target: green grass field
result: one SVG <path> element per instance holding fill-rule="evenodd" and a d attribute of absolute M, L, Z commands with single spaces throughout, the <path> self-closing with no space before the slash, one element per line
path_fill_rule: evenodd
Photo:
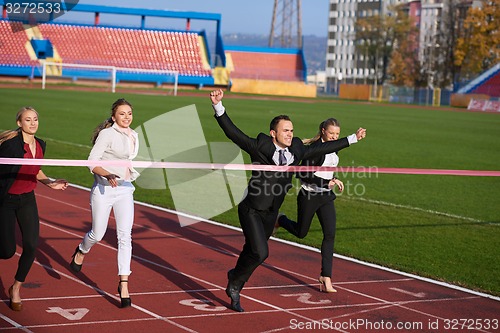
<path fill-rule="evenodd" d="M 479 177 L 373 174 L 337 174 L 346 183 L 346 191 L 336 199 L 337 217 L 336 253 L 500 296 L 500 177 Z M 298 99 L 293 101 L 265 99 L 250 99 L 226 93 L 224 104 L 233 121 L 249 136 L 255 136 L 261 131 L 267 132 L 270 119 L 279 114 L 288 114 L 294 122 L 296 137 L 313 137 L 320 121 L 330 117 L 339 119 L 342 126 L 341 136 L 351 134 L 359 127 L 367 127 L 367 139 L 340 153 L 340 166 L 349 166 L 484 170 L 500 170 L 500 114 L 429 109 L 398 105 L 342 102 L 333 100 Z M 199 96 L 172 96 L 117 94 L 79 91 L 15 89 L 0 89 L 0 130 L 15 128 L 15 115 L 20 106 L 33 105 L 40 112 L 40 126 L 38 135 L 48 142 L 46 158 L 71 159 L 86 159 L 90 150 L 90 136 L 94 127 L 109 115 L 109 107 L 118 97 L 126 97 L 134 106 L 134 128 L 154 117 L 184 106 L 195 104 L 208 142 L 228 141 L 214 119 L 207 93 Z M 93 179 L 86 167 L 43 167 L 50 177 L 63 177 L 76 184 L 90 187 Z M 168 190 L 149 190 L 138 187 L 135 196 L 137 200 L 175 209 Z M 320 245 L 322 236 L 319 222 L 315 220 L 308 236 L 301 241 L 280 230 L 276 236 L 316 247 Z M 294 218 L 296 208 L 294 191 L 290 192 L 281 210 Z M 235 208 L 213 219 L 239 227 Z M 318 256 L 318 275 L 321 261 Z"/>

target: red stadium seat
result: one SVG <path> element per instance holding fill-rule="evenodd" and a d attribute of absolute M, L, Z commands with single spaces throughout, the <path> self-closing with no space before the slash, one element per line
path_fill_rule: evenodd
<path fill-rule="evenodd" d="M 301 60 L 299 54 L 262 53 L 257 52 L 227 51 L 231 56 L 235 70 L 231 74 L 231 78 L 243 78 L 269 80 L 294 81 L 302 81 L 303 79 L 300 74 L 303 70 Z"/>
<path fill-rule="evenodd" d="M 32 60 L 25 48 L 25 44 L 29 41 L 27 36 L 24 32 L 22 23 L 16 22 L 0 21 L 0 65 L 34 66 L 38 66 L 39 65 L 38 61 Z"/>
<path fill-rule="evenodd" d="M 43 36 L 51 40 L 65 62 L 70 63 L 81 63 L 99 65 L 103 64 L 124 67 L 163 70 L 177 70 L 181 75 L 190 74 L 194 71 L 200 76 L 211 76 L 211 69 L 203 69 L 203 61 L 197 42 L 198 35 L 194 33 L 186 33 L 132 29 L 108 28 L 67 25 L 43 24 L 39 28 Z"/>

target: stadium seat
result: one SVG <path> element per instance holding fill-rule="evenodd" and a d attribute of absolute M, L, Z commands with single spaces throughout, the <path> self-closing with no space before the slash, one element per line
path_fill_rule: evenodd
<path fill-rule="evenodd" d="M 237 51 L 226 51 L 231 54 L 234 67 L 234 69 L 231 74 L 231 78 L 259 79 L 264 80 L 297 81 L 302 81 L 303 78 L 301 74 L 303 70 L 302 64 L 299 54 L 263 53 Z"/>
<path fill-rule="evenodd" d="M 500 97 L 500 72 L 497 72 L 496 74 L 491 77 L 474 90 L 473 93 L 478 94 L 486 94 L 493 97 Z"/>
<path fill-rule="evenodd" d="M 26 43 L 29 41 L 27 36 L 23 31 L 23 25 L 19 22 L 10 22 L 1 20 L 0 23 L 0 65 L 30 66 L 37 66 L 39 65 L 38 61 L 31 59 L 25 47 Z"/>
<path fill-rule="evenodd" d="M 139 68 L 159 70 L 176 70 L 182 75 L 211 76 L 211 69 L 205 69 L 197 40 L 198 36 L 196 33 L 159 31 L 103 27 L 51 24 L 42 24 L 39 29 L 44 37 L 51 40 L 59 52 L 65 63 L 82 63 L 94 65 L 103 65 L 133 68 Z"/>

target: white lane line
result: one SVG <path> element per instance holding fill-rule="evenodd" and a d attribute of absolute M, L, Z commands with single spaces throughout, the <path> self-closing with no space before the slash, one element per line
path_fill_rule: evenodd
<path fill-rule="evenodd" d="M 400 288 L 396 288 L 394 287 L 392 288 L 388 288 L 391 290 L 405 294 L 418 298 L 423 298 L 427 295 L 423 292 L 416 293 L 412 292 Z"/>
<path fill-rule="evenodd" d="M 99 324 L 122 323 L 132 322 L 149 321 L 153 321 L 158 320 L 155 318 L 140 318 L 136 319 L 126 319 L 114 320 L 92 321 L 83 321 L 68 323 L 46 324 L 41 324 L 26 326 L 32 329 L 35 328 L 45 328 L 56 327 L 65 326 L 63 327 L 73 326 L 92 325 Z M 1 328 L 0 327 L 0 331 L 5 329 Z M 197 333 L 196 331 L 192 331 L 192 332 Z M 98 331 L 99 329 L 95 330 Z"/>
<path fill-rule="evenodd" d="M 34 333 L 26 327 L 20 324 L 6 316 L 0 313 L 0 318 L 4 320 L 8 323 L 12 325 L 12 327 L 6 328 L 4 329 L 14 329 L 12 328 L 18 329 L 24 332 L 30 333 Z M 0 330 L 3 330 L 3 328 L 0 328 Z"/>
<path fill-rule="evenodd" d="M 159 207 L 157 207 L 150 205 L 144 205 L 147 206 L 174 214 L 178 214 L 177 212 Z M 293 313 L 270 304 L 268 306 L 277 310 L 286 312 L 295 316 L 297 316 L 297 314 Z M 379 300 L 384 303 L 388 306 L 401 306 L 401 304 L 398 304 L 394 302 L 390 302 L 380 299 L 377 300 Z M 361 293 L 356 292 L 352 290 L 350 290 L 346 288 L 340 288 L 349 291 L 350 291 L 357 294 L 374 299 L 377 299 L 377 298 Z M 266 304 L 268 304 L 267 303 L 259 301 L 259 300 L 248 297 L 242 294 L 242 297 L 244 297 L 255 301 L 259 303 Z M 227 226 L 211 221 L 207 221 L 207 222 L 225 227 L 227 227 Z M 161 233 L 167 234 L 169 233 L 166 233 L 149 228 L 150 230 Z M 411 311 L 417 311 L 406 307 L 402 307 L 404 308 Z M 291 243 L 290 245 L 296 246 L 298 245 L 290 242 L 284 242 L 287 243 Z M 188 217 L 200 220 L 199 218 L 191 216 L 188 216 Z M 186 276 L 190 276 L 185 274 L 184 274 L 175 270 L 172 270 Z M 203 280 L 192 277 L 190 277 L 202 282 Z M 229 228 L 232 229 L 241 230 L 241 229 L 233 227 Z M 428 314 L 425 315 L 429 316 L 438 318 L 438 317 Z M 203 245 L 195 242 L 193 243 L 196 244 L 200 246 L 204 246 Z M 367 266 L 374 266 L 378 269 L 377 265 L 373 265 L 371 264 Z M 155 263 L 152 263 L 152 264 L 156 264 L 158 266 L 162 266 Z M 401 273 L 403 272 L 394 271 L 397 273 Z M 223 289 L 222 287 L 218 286 L 216 287 Z M 359 262 L 362 264 L 366 264 L 367 263 Z M 213 284 L 206 282 L 210 285 L 214 285 Z M 415 276 L 411 275 L 412 279 Z M 381 268 L 385 271 L 387 269 Z M 168 269 L 170 268 L 166 267 L 164 268 Z M 297 246 L 299 247 L 303 247 L 304 246 Z M 401 274 L 404 275 L 408 275 L 406 274 Z M 425 313 L 422 312 L 422 314 L 425 314 Z M 62 202 L 65 204 L 67 203 Z M 82 209 L 81 207 L 78 208 Z M 296 273 L 299 275 L 301 274 Z M 48 198 L 51 199 L 53 198 Z M 302 318 L 305 319 L 307 318 Z"/>
<path fill-rule="evenodd" d="M 225 287 L 213 283 L 194 276 L 160 264 L 138 256 L 133 255 L 133 258 L 161 268 L 181 275 L 189 278 L 195 281 L 204 283 L 208 285 L 219 289 L 220 290 L 225 290 Z M 314 319 L 290 312 L 288 310 L 246 295 L 241 294 L 242 297 L 263 305 L 289 314 L 296 317 L 309 321 L 314 321 Z M 50 228 L 52 228 L 64 233 L 72 235 L 76 237 L 82 237 L 82 236 L 44 222 L 39 222 L 42 224 Z M 68 205 L 67 203 L 47 196 L 39 195 L 39 196 L 59 203 Z M 101 243 L 96 244 L 115 251 L 117 250 L 114 247 Z M 198 243 L 183 238 L 179 239 L 201 246 L 205 245 Z M 89 211 L 91 209 L 79 207 L 75 205 L 69 204 L 69 206 L 78 208 L 84 210 Z M 151 316 L 158 316 L 159 320 L 164 318 L 151 312 Z M 136 307 L 146 313 L 148 310 L 138 307 Z M 82 282 L 78 282 L 84 285 L 90 287 L 97 290 L 97 289 L 87 285 Z M 172 234 L 156 231 L 161 233 L 173 236 Z M 115 295 L 111 297 L 118 299 Z M 54 269 L 41 265 L 49 269 Z M 103 291 L 104 294 L 111 295 Z M 63 276 L 68 276 L 62 273 L 61 273 Z M 154 231 L 156 230 L 152 229 L 150 230 Z"/>
<path fill-rule="evenodd" d="M 500 298 L 492 295 L 476 291 L 444 282 L 400 271 L 375 264 L 366 262 L 360 260 L 337 254 L 334 254 L 335 257 L 348 261 L 362 265 L 393 273 L 415 279 L 442 286 L 467 293 L 495 300 L 500 302 Z M 162 211 L 176 215 L 179 215 L 225 228 L 242 232 L 241 228 L 239 228 L 191 215 L 178 212 L 177 211 L 136 201 L 135 203 L 139 205 Z M 275 241 L 296 247 L 319 253 L 320 253 L 320 249 L 309 246 L 296 243 L 286 240 L 270 237 Z M 87 209 L 45 196 L 40 196 L 57 202 L 88 211 L 91 209 Z M 90 189 L 76 185 L 70 184 L 74 187 L 89 192 Z M 307 277 L 296 272 L 295 274 L 315 281 L 315 278 Z M 223 252 L 222 253 L 235 255 L 237 254 L 227 252 Z M 187 240 L 185 240 L 199 245 L 201 244 Z M 218 248 L 213 250 L 221 252 Z M 177 236 L 171 234 L 165 233 L 171 236 Z M 163 231 L 155 231 L 161 233 Z M 288 270 L 281 269 L 286 272 Z M 265 262 L 264 265 L 268 265 Z"/>
<path fill-rule="evenodd" d="M 93 147 L 89 145 L 79 144 L 71 142 L 64 141 L 50 138 L 44 138 L 45 141 L 50 142 L 59 143 L 63 144 L 77 147 L 82 148 L 86 148 L 90 151 L 92 148 Z"/>
<path fill-rule="evenodd" d="M 452 218 L 464 220 L 477 223 L 483 223 L 487 224 L 487 222 L 482 220 L 477 219 L 463 216 L 454 214 L 431 210 L 421 208 L 408 205 L 395 204 L 393 203 L 378 200 L 362 198 L 363 197 L 346 197 L 347 200 L 350 200 L 366 202 L 381 205 L 397 208 L 401 208 L 409 210 L 427 213 L 435 215 L 443 216 Z M 491 224 L 496 224 L 495 222 Z"/>
<path fill-rule="evenodd" d="M 40 263 L 37 261 L 33 262 L 47 270 L 55 272 L 61 276 L 95 291 L 99 294 L 107 296 L 118 301 L 121 299 L 119 297 L 109 293 L 100 288 L 89 285 L 79 279 L 76 278 L 54 268 Z M 155 313 L 135 304 L 132 304 L 132 307 L 156 319 L 164 321 L 172 325 L 191 333 L 196 333 L 196 331 L 192 330 L 177 323 L 169 320 L 167 318 Z M 42 224 L 60 231 L 73 235 L 75 233 L 67 232 L 60 228 L 52 226 L 43 222 L 39 222 Z M 112 247 L 105 244 L 99 244 L 111 249 L 117 250 Z M 74 298 L 79 298 L 78 296 Z"/>

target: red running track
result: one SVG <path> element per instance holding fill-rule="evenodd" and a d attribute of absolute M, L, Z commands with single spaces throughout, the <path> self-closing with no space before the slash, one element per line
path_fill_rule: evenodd
<path fill-rule="evenodd" d="M 334 285 L 338 293 L 319 293 L 317 280 L 320 261 L 319 252 L 274 240 L 270 240 L 270 256 L 264 265 L 257 269 L 242 293 L 242 305 L 246 311 L 240 314 L 228 309 L 228 299 L 224 291 L 227 281 L 225 272 L 234 265 L 244 239 L 239 230 L 205 221 L 181 228 L 174 213 L 137 203 L 133 238 L 134 254 L 130 284 L 133 307 L 124 309 L 118 307 L 115 227 L 113 219 L 104 240 L 93 248 L 85 260 L 82 272 L 75 274 L 69 270 L 68 262 L 77 244 L 90 225 L 89 192 L 72 186 L 63 193 L 38 186 L 37 193 L 41 222 L 41 238 L 35 263 L 22 290 L 24 311 L 16 312 L 9 310 L 7 291 L 15 272 L 20 248 L 14 258 L 1 262 L 0 289 L 0 331 L 45 333 L 86 332 L 295 332 L 299 331 L 338 332 L 500 332 L 500 299 L 420 279 L 338 257 L 334 259 Z"/>

